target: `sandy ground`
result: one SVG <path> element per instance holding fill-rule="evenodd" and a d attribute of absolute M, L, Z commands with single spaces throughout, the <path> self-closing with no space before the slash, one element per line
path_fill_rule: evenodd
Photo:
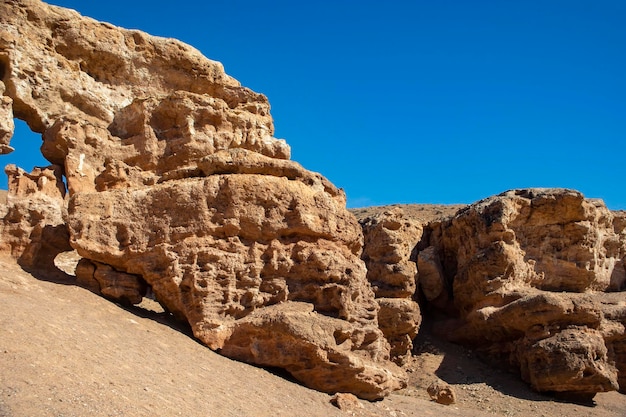
<path fill-rule="evenodd" d="M 422 399 L 396 395 L 375 403 L 360 401 L 360 406 L 351 412 L 341 411 L 330 403 L 331 396 L 308 389 L 279 374 L 224 358 L 198 343 L 192 338 L 188 327 L 173 320 L 152 302 L 145 300 L 141 307 L 123 308 L 72 284 L 71 280 L 52 282 L 26 274 L 11 258 L 0 257 L 0 417 L 39 416 L 67 417 L 96 416 L 337 416 L 347 415 L 368 416 L 436 416 L 449 411 L 453 416 L 469 415 Z"/>
<path fill-rule="evenodd" d="M 359 220 L 396 207 L 402 208 L 405 213 L 410 217 L 426 222 L 454 215 L 459 209 L 466 207 L 467 206 L 462 204 L 450 205 L 420 204 L 392 204 L 394 205 L 379 206 L 375 206 L 360 208 L 348 209 Z"/>

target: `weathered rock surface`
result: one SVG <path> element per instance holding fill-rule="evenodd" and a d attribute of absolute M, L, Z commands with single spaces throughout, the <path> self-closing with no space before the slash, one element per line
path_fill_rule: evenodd
<path fill-rule="evenodd" d="M 10 97 L 3 95 L 6 89 L 4 83 L 0 80 L 0 155 L 9 153 L 15 150 L 9 145 L 14 129 L 14 124 L 12 106 L 12 100 Z M 0 74 L 0 79 L 3 77 Z"/>
<path fill-rule="evenodd" d="M 221 64 L 204 58 L 198 51 L 178 41 L 153 37 L 138 31 L 124 30 L 80 16 L 75 12 L 30 0 L 13 0 L 0 3 L 0 77 L 5 87 L 0 114 L 0 151 L 8 151 L 13 115 L 43 135 L 42 155 L 61 168 L 69 190 L 67 241 L 84 258 L 77 271 L 78 280 L 101 294 L 124 303 L 136 303 L 150 288 L 159 302 L 177 316 L 189 322 L 197 339 L 228 356 L 254 363 L 285 368 L 305 384 L 327 392 L 351 392 L 364 399 L 377 399 L 405 385 L 405 374 L 389 360 L 389 345 L 378 327 L 378 306 L 360 257 L 363 237 L 358 223 L 345 208 L 345 195 L 324 178 L 288 160 L 290 152 L 285 142 L 274 138 L 268 100 L 226 75 Z"/>
<path fill-rule="evenodd" d="M 419 246 L 424 250 L 418 254 L 420 273 L 430 277 L 423 291 L 429 299 L 447 298 L 448 310 L 456 310 L 457 319 L 441 329 L 449 338 L 473 346 L 487 353 L 490 358 L 502 361 L 520 369 L 522 377 L 538 391 L 561 392 L 590 396 L 600 392 L 624 388 L 624 352 L 626 305 L 623 296 L 626 247 L 623 231 L 623 216 L 611 213 L 600 201 L 585 199 L 579 192 L 561 189 L 531 189 L 510 191 L 473 204 L 450 219 L 432 223 Z M 448 283 L 452 291 L 448 294 L 433 283 Z"/>
<path fill-rule="evenodd" d="M 261 365 L 283 367 L 308 386 L 328 392 L 351 392 L 364 399 L 377 399 L 406 384 L 405 374 L 388 359 L 403 363 L 422 319 L 416 298 L 452 317 L 440 332 L 516 369 L 536 390 L 592 396 L 597 392 L 619 389 L 626 393 L 626 266 L 626 213 L 610 213 L 603 204 L 570 190 L 515 190 L 475 203 L 447 220 L 414 220 L 401 210 L 391 210 L 358 223 L 345 208 L 345 195 L 324 178 L 289 160 L 290 149 L 284 141 L 275 138 L 268 100 L 226 75 L 220 63 L 208 60 L 193 48 L 174 40 L 152 37 L 141 32 L 123 30 L 35 0 L 11 0 L 0 3 L 0 154 L 12 151 L 13 116 L 24 120 L 43 137 L 42 153 L 54 166 L 28 174 L 11 166 L 8 203 L 1 211 L 0 249 L 12 253 L 25 267 L 51 269 L 56 253 L 74 248 L 83 257 L 76 271 L 78 282 L 117 302 L 134 304 L 150 291 L 168 311 L 189 322 L 197 339 L 228 356 Z"/>
<path fill-rule="evenodd" d="M 367 278 L 373 287 L 380 309 L 378 320 L 381 329 L 391 345 L 391 357 L 397 364 L 402 364 L 410 357 L 413 340 L 417 334 L 421 321 L 419 305 L 413 299 L 416 290 L 417 268 L 413 253 L 415 246 L 422 236 L 422 224 L 404 213 L 401 207 L 396 207 L 360 220 L 364 235 L 364 248 L 362 256 L 367 268 Z"/>
<path fill-rule="evenodd" d="M 55 271 L 54 259 L 59 253 L 72 249 L 69 245 L 69 235 L 65 224 L 66 210 L 64 197 L 65 191 L 62 181 L 61 168 L 57 166 L 52 166 L 48 168 L 37 168 L 30 174 L 14 165 L 8 165 L 5 170 L 9 178 L 8 184 L 7 203 L 3 208 L 2 219 L 0 223 L 0 250 L 8 252 L 19 261 L 21 265 L 31 271 L 38 270 Z"/>

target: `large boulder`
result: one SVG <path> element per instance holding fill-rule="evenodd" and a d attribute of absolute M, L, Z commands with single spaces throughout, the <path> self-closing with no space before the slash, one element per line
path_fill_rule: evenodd
<path fill-rule="evenodd" d="M 42 153 L 49 161 L 61 167 L 69 190 L 68 223 L 70 245 L 84 258 L 76 271 L 79 281 L 110 298 L 125 303 L 137 303 L 149 289 L 166 309 L 190 323 L 195 336 L 208 346 L 236 359 L 258 364 L 285 368 L 308 386 L 327 392 L 346 391 L 368 399 L 378 399 L 405 385 L 406 375 L 389 360 L 389 345 L 378 326 L 378 306 L 360 257 L 363 235 L 355 218 L 345 208 L 345 195 L 324 178 L 289 160 L 290 150 L 286 142 L 273 137 L 274 129 L 267 98 L 246 88 L 225 73 L 221 64 L 204 58 L 197 50 L 176 40 L 153 37 L 139 31 L 125 30 L 82 17 L 78 13 L 32 0 L 14 0 L 0 4 L 0 75 L 5 88 L 0 115 L 0 144 L 7 150 L 13 115 L 26 121 L 33 130 L 43 134 Z"/>
<path fill-rule="evenodd" d="M 439 288 L 450 288 L 449 292 L 434 290 L 431 284 L 423 289 L 433 299 L 443 296 L 448 302 L 437 301 L 457 318 L 441 328 L 441 332 L 453 340 L 470 345 L 501 361 L 518 368 L 523 378 L 539 391 L 566 393 L 589 397 L 597 392 L 624 389 L 625 368 L 624 352 L 626 305 L 619 293 L 625 289 L 624 260 L 626 248 L 622 215 L 610 212 L 601 201 L 587 199 L 579 192 L 563 189 L 528 189 L 509 191 L 468 206 L 450 219 L 431 223 L 420 246 L 419 270 L 430 277 L 429 282 L 444 282 Z"/>

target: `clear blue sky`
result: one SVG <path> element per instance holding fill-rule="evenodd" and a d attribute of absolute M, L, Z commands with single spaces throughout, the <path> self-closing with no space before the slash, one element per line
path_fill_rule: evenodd
<path fill-rule="evenodd" d="M 270 97 L 277 137 L 285 138 L 292 147 L 292 158 L 311 170 L 320 172 L 346 191 L 350 207 L 396 203 L 468 203 L 516 187 L 564 187 L 578 189 L 589 197 L 603 198 L 611 209 L 626 209 L 626 22 L 626 0 L 417 1 L 319 0 L 314 2 L 229 0 L 186 2 L 132 0 L 97 2 L 78 0 L 52 0 L 53 4 L 69 7 L 94 18 L 157 35 L 178 38 L 200 49 L 207 57 L 223 62 L 227 72 L 249 87 Z M 17 162 L 29 170 L 35 162 L 27 157 Z M 13 146 L 23 147 L 18 137 Z"/>

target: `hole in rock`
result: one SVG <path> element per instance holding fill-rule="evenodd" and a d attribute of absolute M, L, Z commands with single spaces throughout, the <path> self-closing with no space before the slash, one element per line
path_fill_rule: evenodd
<path fill-rule="evenodd" d="M 5 155 L 1 155 L 0 164 L 2 171 L 7 164 L 14 164 L 28 172 L 32 171 L 34 167 L 45 167 L 50 165 L 50 162 L 45 159 L 41 153 L 40 149 L 42 142 L 42 138 L 40 134 L 32 132 L 26 123 L 19 119 L 14 119 L 15 127 L 14 134 L 10 144 L 15 150 L 9 154 Z M 5 174 L 1 175 L 0 188 L 4 190 L 8 189 L 8 178 Z"/>

